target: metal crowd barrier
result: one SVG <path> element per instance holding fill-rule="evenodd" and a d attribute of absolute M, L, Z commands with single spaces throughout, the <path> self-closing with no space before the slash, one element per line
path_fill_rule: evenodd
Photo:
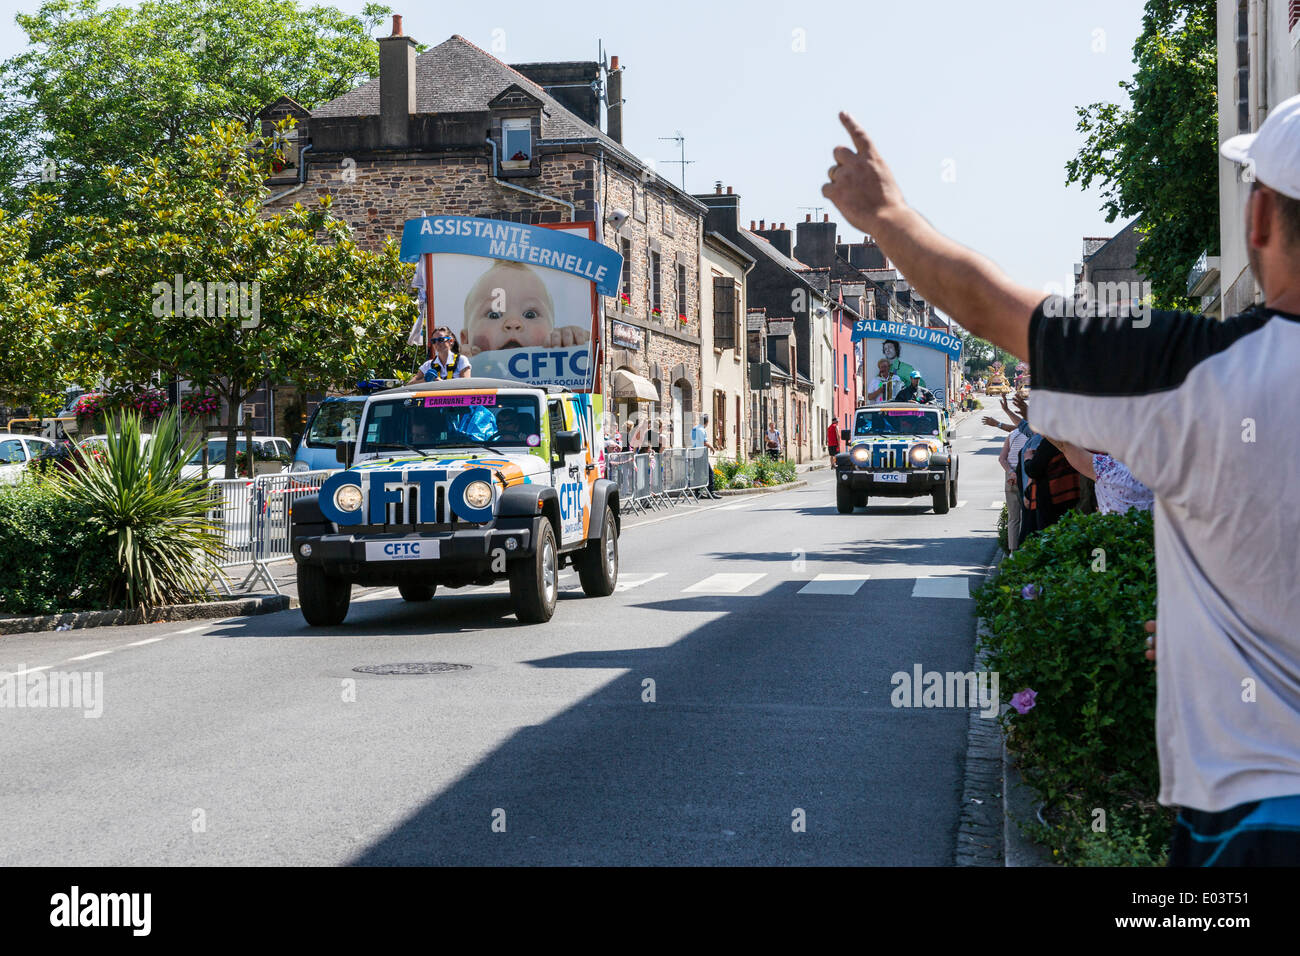
<path fill-rule="evenodd" d="M 269 474 L 250 479 L 221 480 L 212 482 L 213 509 L 210 513 L 221 529 L 222 553 L 213 570 L 221 588 L 230 595 L 228 568 L 249 565 L 250 569 L 238 586 L 243 590 L 262 580 L 272 592 L 281 593 L 268 565 L 291 558 L 290 513 L 292 502 L 301 497 L 318 492 L 321 485 L 333 471 L 319 471 Z"/>

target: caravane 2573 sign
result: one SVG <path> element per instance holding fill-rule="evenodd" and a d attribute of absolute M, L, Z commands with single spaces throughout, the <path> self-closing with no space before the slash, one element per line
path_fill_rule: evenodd
<path fill-rule="evenodd" d="M 576 391 L 591 391 L 595 385 L 596 350 L 601 328 L 598 295 L 616 295 L 622 267 L 622 256 L 595 240 L 594 222 L 535 226 L 474 217 L 434 216 L 408 220 L 403 229 L 401 260 L 418 264 L 418 284 L 432 289 L 429 327 L 447 326 L 458 338 L 461 352 L 471 359 L 474 376 L 508 379 L 534 385 L 560 385 Z"/>

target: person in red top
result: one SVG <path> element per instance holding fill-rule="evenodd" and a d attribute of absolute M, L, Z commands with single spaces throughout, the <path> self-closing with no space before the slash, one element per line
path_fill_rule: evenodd
<path fill-rule="evenodd" d="M 831 467 L 834 467 L 835 459 L 839 452 L 840 440 L 839 430 L 836 421 L 832 420 L 829 424 L 827 430 L 827 443 L 830 457 Z"/>

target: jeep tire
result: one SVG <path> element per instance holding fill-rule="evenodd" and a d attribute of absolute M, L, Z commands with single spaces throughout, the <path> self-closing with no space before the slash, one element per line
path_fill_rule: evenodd
<path fill-rule="evenodd" d="M 958 488 L 957 476 L 956 478 L 955 474 L 950 483 L 949 502 L 952 507 L 956 507 L 957 504 Z"/>
<path fill-rule="evenodd" d="M 554 612 L 558 595 L 558 583 L 560 562 L 554 532 L 550 521 L 544 519 L 539 522 L 540 527 L 533 555 L 515 561 L 509 567 L 509 580 L 510 594 L 518 620 L 527 623 L 543 623 L 549 621 Z"/>
<path fill-rule="evenodd" d="M 399 593 L 405 602 L 426 602 L 432 599 L 436 591 L 436 584 L 414 583 L 404 583 L 398 585 Z"/>
<path fill-rule="evenodd" d="M 854 496 L 849 486 L 847 481 L 843 481 L 836 487 L 836 506 L 839 514 L 850 514 L 854 509 Z"/>
<path fill-rule="evenodd" d="M 346 618 L 350 604 L 351 582 L 327 574 L 321 567 L 299 563 L 296 578 L 300 608 L 307 623 L 314 627 L 338 625 Z"/>
<path fill-rule="evenodd" d="M 933 509 L 936 514 L 942 515 L 948 513 L 950 506 L 950 494 L 949 489 L 951 482 L 946 479 L 944 483 L 933 491 L 932 496 Z"/>
<path fill-rule="evenodd" d="M 584 593 L 590 597 L 604 597 L 613 594 L 617 583 L 619 559 L 617 527 L 612 509 L 606 506 L 601 537 L 590 541 L 574 560 Z"/>

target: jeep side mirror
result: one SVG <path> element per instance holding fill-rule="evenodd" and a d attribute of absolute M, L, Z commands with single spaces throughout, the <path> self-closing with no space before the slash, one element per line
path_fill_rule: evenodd
<path fill-rule="evenodd" d="M 353 449 L 350 442 L 340 441 L 335 446 L 336 461 L 341 464 L 346 468 L 350 467 Z"/>
<path fill-rule="evenodd" d="M 556 453 L 560 455 L 579 453 L 582 449 L 582 436 L 580 431 L 557 431 L 554 435 L 553 445 Z"/>
<path fill-rule="evenodd" d="M 840 436 L 841 434 L 841 441 L 845 443 L 849 442 L 851 438 L 851 433 L 849 429 L 845 428 L 846 429 L 841 429 Z"/>

